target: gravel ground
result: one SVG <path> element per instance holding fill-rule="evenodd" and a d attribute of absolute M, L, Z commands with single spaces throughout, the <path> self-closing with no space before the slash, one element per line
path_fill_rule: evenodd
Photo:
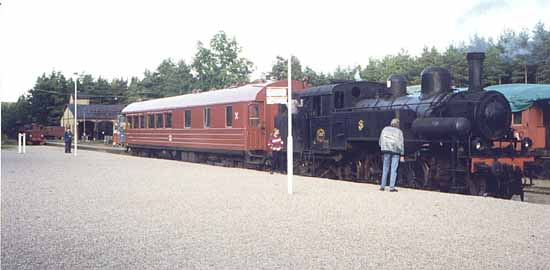
<path fill-rule="evenodd" d="M 404 189 L 397 193 L 381 192 L 373 185 L 300 177 L 295 177 L 295 195 L 286 194 L 286 176 L 250 170 L 227 168 L 165 160 L 133 157 L 81 150 L 78 157 L 63 154 L 62 148 L 38 146 L 27 148 L 27 154 L 19 155 L 13 150 L 2 150 L 1 219 L 2 269 L 275 269 L 357 269 L 372 268 L 395 269 L 399 268 L 450 269 L 550 269 L 550 206 L 513 201 Z"/>

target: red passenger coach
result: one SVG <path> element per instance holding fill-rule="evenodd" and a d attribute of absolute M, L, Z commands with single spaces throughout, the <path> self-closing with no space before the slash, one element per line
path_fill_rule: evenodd
<path fill-rule="evenodd" d="M 241 162 L 256 164 L 263 164 L 267 146 L 267 140 L 274 125 L 275 116 L 279 109 L 279 104 L 266 104 L 266 91 L 270 88 L 287 87 L 287 80 L 267 83 L 251 84 L 238 87 L 184 95 L 145 101 L 130 104 L 122 110 L 128 127 L 126 131 L 128 148 L 133 152 L 142 155 L 159 155 L 177 159 L 199 162 L 221 163 L 223 165 L 242 166 Z M 294 91 L 304 89 L 305 85 L 301 82 L 293 81 L 292 86 Z"/>

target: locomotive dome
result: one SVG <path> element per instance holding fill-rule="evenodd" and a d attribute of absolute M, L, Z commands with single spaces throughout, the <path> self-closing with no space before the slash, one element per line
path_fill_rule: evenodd
<path fill-rule="evenodd" d="M 122 113 L 129 113 L 151 111 L 164 110 L 184 107 L 188 107 L 209 105 L 250 101 L 255 100 L 259 92 L 272 82 L 268 82 L 257 84 L 250 84 L 238 87 L 217 90 L 213 90 L 205 92 L 175 96 L 144 101 L 131 103 L 122 110 Z"/>

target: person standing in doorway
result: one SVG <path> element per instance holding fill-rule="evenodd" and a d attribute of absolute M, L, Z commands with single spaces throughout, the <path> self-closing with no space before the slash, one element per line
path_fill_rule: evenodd
<path fill-rule="evenodd" d="M 71 148 L 73 135 L 71 131 L 70 127 L 67 127 L 67 128 L 64 134 L 65 152 L 66 153 L 71 153 Z"/>
<path fill-rule="evenodd" d="M 270 138 L 268 142 L 268 147 L 270 148 L 272 155 L 271 170 L 271 174 L 273 174 L 275 170 L 277 170 L 282 173 L 282 165 L 281 167 L 282 160 L 281 155 L 281 151 L 283 148 L 284 142 L 281 137 L 279 131 L 276 127 L 272 132 Z"/>
<path fill-rule="evenodd" d="M 385 188 L 388 174 L 391 164 L 390 183 L 390 192 L 397 192 L 395 186 L 397 175 L 397 169 L 400 161 L 404 162 L 404 140 L 402 131 L 399 128 L 399 119 L 393 118 L 389 126 L 388 126 L 383 129 L 380 136 L 379 143 L 383 157 L 383 170 L 380 189 L 382 192 Z"/>

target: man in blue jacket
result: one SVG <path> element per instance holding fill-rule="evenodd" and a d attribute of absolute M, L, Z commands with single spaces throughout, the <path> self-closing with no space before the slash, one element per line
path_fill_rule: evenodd
<path fill-rule="evenodd" d="M 397 169 L 400 161 L 404 161 L 404 140 L 402 131 L 399 128 L 399 119 L 395 118 L 391 121 L 390 125 L 384 128 L 381 133 L 379 143 L 381 150 L 383 154 L 383 170 L 380 189 L 382 192 L 385 188 L 387 179 L 388 172 L 390 168 L 390 162 L 391 164 L 390 188 L 390 192 L 397 192 L 395 186 L 397 175 Z"/>
<path fill-rule="evenodd" d="M 71 153 L 71 151 L 72 139 L 73 135 L 70 129 L 70 127 L 67 127 L 67 129 L 64 134 L 65 149 L 65 153 Z"/>

